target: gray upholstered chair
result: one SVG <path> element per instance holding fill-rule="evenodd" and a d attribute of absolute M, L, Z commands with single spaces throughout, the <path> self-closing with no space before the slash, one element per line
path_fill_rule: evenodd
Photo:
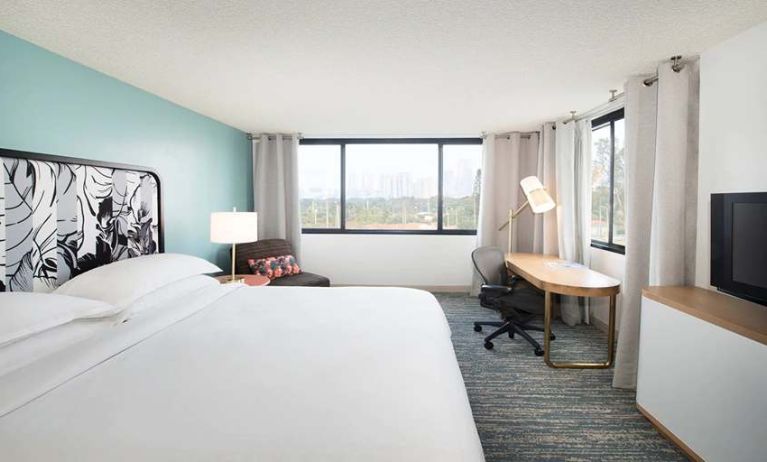
<path fill-rule="evenodd" d="M 251 273 L 248 263 L 248 259 L 256 259 L 286 255 L 294 255 L 293 248 L 289 241 L 282 239 L 266 239 L 250 243 L 238 244 L 237 246 L 235 266 L 237 274 L 247 274 Z M 326 287 L 330 287 L 330 281 L 327 277 L 307 272 L 303 272 L 297 275 L 286 276 L 272 280 L 270 285 L 277 286 L 305 286 Z"/>
<path fill-rule="evenodd" d="M 481 321 L 473 323 L 475 332 L 482 332 L 482 326 L 490 326 L 498 328 L 485 338 L 484 348 L 493 349 L 492 340 L 506 332 L 512 340 L 517 333 L 532 345 L 536 355 L 541 356 L 544 352 L 539 343 L 525 331 L 543 331 L 543 327 L 532 325 L 528 323 L 532 318 L 543 313 L 544 307 L 543 294 L 524 280 L 516 277 L 510 278 L 506 269 L 504 255 L 501 249 L 494 247 L 481 247 L 474 250 L 471 255 L 474 266 L 483 281 L 479 295 L 480 304 L 484 307 L 494 309 L 501 314 L 502 321 Z M 551 340 L 556 337 L 552 333 Z"/>

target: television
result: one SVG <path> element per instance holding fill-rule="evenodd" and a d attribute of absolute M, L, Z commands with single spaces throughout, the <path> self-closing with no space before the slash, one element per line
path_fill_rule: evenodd
<path fill-rule="evenodd" d="M 767 306 L 767 192 L 755 192 L 753 193 L 728 193 L 711 195 L 711 285 L 723 292 Z"/>

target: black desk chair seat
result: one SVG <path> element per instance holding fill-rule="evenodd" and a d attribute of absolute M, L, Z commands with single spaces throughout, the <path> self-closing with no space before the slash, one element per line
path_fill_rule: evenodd
<path fill-rule="evenodd" d="M 525 331 L 544 331 L 543 327 L 528 323 L 531 319 L 544 313 L 544 303 L 543 294 L 521 278 L 509 278 L 506 268 L 504 254 L 500 249 L 493 247 L 479 247 L 472 252 L 472 261 L 483 282 L 479 296 L 481 306 L 498 311 L 501 315 L 502 321 L 479 321 L 474 323 L 474 329 L 477 333 L 482 331 L 482 326 L 498 327 L 497 329 L 485 338 L 484 348 L 491 350 L 494 346 L 492 340 L 506 332 L 512 340 L 517 334 L 533 345 L 536 356 L 542 356 L 544 352 L 539 343 Z M 552 334 L 550 339 L 554 340 L 556 336 Z"/>

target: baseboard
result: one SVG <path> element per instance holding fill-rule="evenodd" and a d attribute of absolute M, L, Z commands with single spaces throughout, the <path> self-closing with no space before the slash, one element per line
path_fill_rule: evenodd
<path fill-rule="evenodd" d="M 704 459 L 697 454 L 679 438 L 677 436 L 661 423 L 645 409 L 636 402 L 636 406 L 639 411 L 656 429 L 659 433 L 672 442 L 691 460 L 697 462 L 704 462 Z"/>
<path fill-rule="evenodd" d="M 594 317 L 593 312 L 590 317 L 590 324 L 596 327 L 601 331 L 605 333 L 609 332 L 608 331 L 608 324 L 605 322 L 599 319 L 595 316 Z"/>
<path fill-rule="evenodd" d="M 362 284 L 333 284 L 333 287 L 399 287 L 417 289 L 432 292 L 455 293 L 464 293 L 468 294 L 470 290 L 470 286 L 431 286 L 409 285 L 396 285 L 380 284 L 376 285 Z"/>

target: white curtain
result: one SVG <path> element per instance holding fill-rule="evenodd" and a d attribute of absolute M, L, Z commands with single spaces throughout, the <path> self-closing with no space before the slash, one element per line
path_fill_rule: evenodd
<path fill-rule="evenodd" d="M 537 176 L 551 197 L 557 202 L 556 171 L 556 133 L 554 123 L 545 123 L 541 130 L 538 154 Z M 551 211 L 547 213 L 533 215 L 535 222 L 533 252 L 548 255 L 559 256 L 557 211 Z"/>
<path fill-rule="evenodd" d="M 681 285 L 694 283 L 697 179 L 698 95 L 698 62 L 687 63 L 680 72 L 673 71 L 669 63 L 658 68 L 658 81 L 650 87 L 643 85 L 644 77 L 631 78 L 626 85 L 626 109 L 627 223 L 625 273 L 623 285 L 620 323 L 613 386 L 623 388 L 635 388 L 636 384 L 640 323 L 641 289 L 649 285 Z"/>
<path fill-rule="evenodd" d="M 300 207 L 298 185 L 298 137 L 294 135 L 262 135 L 252 142 L 253 167 L 254 207 L 258 215 L 258 233 L 259 239 L 279 238 L 288 240 L 293 246 L 296 258 L 300 260 L 301 238 Z"/>
<path fill-rule="evenodd" d="M 524 177 L 538 174 L 539 136 L 536 132 L 528 135 L 513 133 L 507 136 L 499 137 L 489 133 L 483 140 L 483 155 L 479 218 L 477 233 L 477 246 L 496 246 L 507 252 L 508 228 L 498 232 L 499 227 L 508 219 L 509 210 L 518 208 L 525 200 L 519 182 Z M 534 234 L 537 230 L 542 233 L 541 227 L 536 227 L 532 212 L 528 208 L 514 220 L 514 239 L 512 243 L 512 251 L 533 252 L 536 240 Z M 479 278 L 475 275 L 472 293 L 476 294 L 479 286 Z"/>
<path fill-rule="evenodd" d="M 556 176 L 558 243 L 559 258 L 579 263 L 589 266 L 590 260 L 590 215 L 591 193 L 591 120 L 584 119 L 573 122 L 559 122 L 556 127 L 555 170 Z M 561 317 L 566 324 L 571 325 L 589 322 L 588 300 L 574 297 L 561 297 Z"/>
<path fill-rule="evenodd" d="M 501 231 L 497 230 L 508 218 L 509 210 L 518 208 L 525 200 L 519 182 L 524 177 L 537 174 L 538 165 L 538 134 L 534 133 L 523 137 L 518 132 L 505 137 L 486 136 L 483 143 L 483 155 L 482 178 L 477 236 L 477 246 L 492 245 L 507 251 L 507 228 Z M 512 244 L 512 251 L 532 252 L 534 241 L 534 222 L 532 213 L 528 208 L 514 220 L 514 240 Z"/>

